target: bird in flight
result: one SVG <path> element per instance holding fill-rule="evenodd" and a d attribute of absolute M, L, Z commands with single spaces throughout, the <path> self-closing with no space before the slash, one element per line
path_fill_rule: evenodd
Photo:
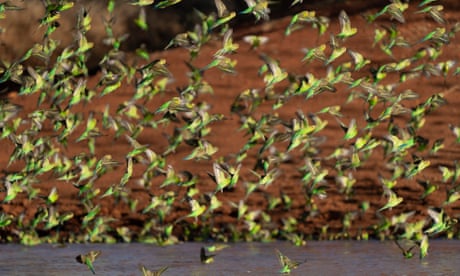
<path fill-rule="evenodd" d="M 91 251 L 86 254 L 82 254 L 77 256 L 76 258 L 77 262 L 81 263 L 82 264 L 86 264 L 93 274 L 95 274 L 95 269 L 94 271 L 93 263 L 96 259 L 101 253 L 101 251 L 97 250 L 93 251 Z"/>

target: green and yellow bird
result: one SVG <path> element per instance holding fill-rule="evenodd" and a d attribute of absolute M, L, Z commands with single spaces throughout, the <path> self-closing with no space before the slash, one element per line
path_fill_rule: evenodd
<path fill-rule="evenodd" d="M 96 258 L 100 256 L 101 252 L 102 251 L 96 250 L 95 251 L 91 251 L 86 254 L 82 254 L 77 256 L 76 258 L 77 262 L 81 263 L 82 264 L 86 264 L 93 274 L 95 274 L 95 269 L 94 271 L 93 263 L 96 259 Z"/>
<path fill-rule="evenodd" d="M 206 253 L 206 249 L 203 247 L 201 247 L 200 252 L 200 259 L 201 263 L 206 264 L 212 263 L 214 260 L 214 256 L 216 255 L 207 255 Z"/>

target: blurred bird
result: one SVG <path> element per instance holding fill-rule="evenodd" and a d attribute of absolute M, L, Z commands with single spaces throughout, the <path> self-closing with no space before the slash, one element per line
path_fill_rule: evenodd
<path fill-rule="evenodd" d="M 267 0 L 245 0 L 245 1 L 248 6 L 249 7 L 241 12 L 243 14 L 247 14 L 252 13 L 256 19 L 256 21 L 260 20 L 261 18 L 265 20 L 269 20 L 269 16 L 270 10 L 268 7 L 268 5 L 273 2 L 271 2 Z"/>
<path fill-rule="evenodd" d="M 0 4 L 0 11 L 3 12 L 7 10 L 23 10 L 24 8 L 17 6 L 10 2 L 13 2 L 11 1 L 5 1 L 1 3 Z"/>
<path fill-rule="evenodd" d="M 457 219 L 452 219 L 444 213 L 444 209 L 439 212 L 433 209 L 428 209 L 427 211 L 434 223 L 432 225 L 429 229 L 425 230 L 425 233 L 429 235 L 433 235 L 446 231 L 452 227 L 453 225 L 457 223 Z"/>
<path fill-rule="evenodd" d="M 265 76 L 263 80 L 267 83 L 267 87 L 271 87 L 274 84 L 280 82 L 285 79 L 288 75 L 288 73 L 286 72 L 280 67 L 278 62 L 272 58 L 264 54 L 261 54 L 260 57 L 265 63 L 260 70 L 264 72 L 268 69 L 270 73 L 270 74 Z"/>
<path fill-rule="evenodd" d="M 350 120 L 350 124 L 348 126 L 341 121 L 341 120 L 336 117 L 335 118 L 339 124 L 339 125 L 341 128 L 345 133 L 344 137 L 342 138 L 345 140 L 349 140 L 355 137 L 358 133 L 358 131 L 356 121 L 354 118 Z"/>
<path fill-rule="evenodd" d="M 399 241 L 395 239 L 394 241 L 395 243 L 401 251 L 404 257 L 408 259 L 412 258 L 413 257 L 413 253 L 412 251 L 416 246 L 417 245 L 413 245 L 407 249 L 406 249 L 401 245 Z"/>
<path fill-rule="evenodd" d="M 221 191 L 221 192 L 227 187 L 233 187 L 237 183 L 239 176 L 239 171 L 241 167 L 241 163 L 237 167 L 233 167 L 226 163 L 222 162 L 214 162 L 213 167 L 213 173 L 215 174 L 208 173 L 208 174 L 214 181 L 217 184 L 216 191 Z"/>
<path fill-rule="evenodd" d="M 408 10 L 408 5 L 407 3 L 403 3 L 399 0 L 392 0 L 391 3 L 387 5 L 377 13 L 375 14 L 369 15 L 365 15 L 366 19 L 369 23 L 374 21 L 380 16 L 386 13 L 390 15 L 391 19 L 394 19 L 400 22 L 400 23 L 404 23 L 405 21 L 403 14 L 403 13 L 407 8 Z"/>
<path fill-rule="evenodd" d="M 86 264 L 93 274 L 95 274 L 95 269 L 94 271 L 93 263 L 96 259 L 101 253 L 101 251 L 97 250 L 95 251 L 90 251 L 89 253 L 85 254 L 78 255 L 76 258 L 77 262 L 81 263 L 82 264 Z"/>
<path fill-rule="evenodd" d="M 168 266 L 164 266 L 158 269 L 159 270 L 152 271 L 147 269 L 144 265 L 140 265 L 140 270 L 142 271 L 143 275 L 144 276 L 161 276 L 165 270 L 166 271 L 168 268 Z"/>
<path fill-rule="evenodd" d="M 416 179 L 417 183 L 423 187 L 424 192 L 421 197 L 423 199 L 427 197 L 429 195 L 437 190 L 438 186 L 434 184 L 430 184 L 432 183 L 428 180 Z"/>
<path fill-rule="evenodd" d="M 214 56 L 216 57 L 218 56 L 222 56 L 227 54 L 231 54 L 235 53 L 239 46 L 237 43 L 233 43 L 233 36 L 232 38 L 233 30 L 231 29 L 229 29 L 224 33 L 223 38 L 223 47 L 219 50 L 218 50 Z"/>
<path fill-rule="evenodd" d="M 420 252 L 419 258 L 422 259 L 427 255 L 429 246 L 428 240 L 428 236 L 424 234 L 420 241 L 417 242 L 418 246 L 419 244 Z"/>
<path fill-rule="evenodd" d="M 343 10 L 342 10 L 339 15 L 339 22 L 341 26 L 341 31 L 337 36 L 338 38 L 345 39 L 354 35 L 357 33 L 357 28 L 355 28 L 351 27 L 351 23 L 349 18 L 345 11 Z"/>
<path fill-rule="evenodd" d="M 326 55 L 325 55 L 324 51 L 326 48 L 326 44 L 322 44 L 317 47 L 313 48 L 303 48 L 302 50 L 305 54 L 304 59 L 303 57 L 302 61 L 310 61 L 314 59 L 318 59 L 322 61 L 326 61 L 327 59 Z"/>
<path fill-rule="evenodd" d="M 268 37 L 264 36 L 251 35 L 247 35 L 243 37 L 243 41 L 251 45 L 251 49 L 255 49 L 264 44 L 268 42 Z"/>
<path fill-rule="evenodd" d="M 157 5 L 156 3 L 155 8 L 166 8 L 170 6 L 172 6 L 181 2 L 183 0 L 162 0 L 164 1 L 160 1 Z"/>
<path fill-rule="evenodd" d="M 306 262 L 306 260 L 302 262 L 293 261 L 283 254 L 277 249 L 276 250 L 276 251 L 278 255 L 279 261 L 281 265 L 282 268 L 281 269 L 279 272 L 283 274 L 288 274 L 290 273 L 292 269 L 296 269 L 299 265 Z"/>
<path fill-rule="evenodd" d="M 432 17 L 437 23 L 441 24 L 445 24 L 447 23 L 442 14 L 442 11 L 444 7 L 441 5 L 435 5 L 431 6 L 428 6 L 416 12 L 417 13 L 426 13 Z"/>
<path fill-rule="evenodd" d="M 15 117 L 22 109 L 22 106 L 21 106 L 7 102 L 8 101 L 0 101 L 0 127 L 3 127 L 5 123 L 6 122 L 11 119 Z M 0 93 L 1 95 L 1 91 Z"/>
<path fill-rule="evenodd" d="M 196 199 L 190 198 L 186 198 L 188 201 L 191 208 L 191 213 L 176 220 L 175 223 L 177 223 L 187 218 L 195 218 L 195 221 L 197 221 L 198 216 L 202 215 L 205 211 L 206 210 L 206 206 L 204 205 L 200 205 L 200 204 Z"/>
<path fill-rule="evenodd" d="M 198 142 L 198 146 L 194 148 L 194 149 L 189 155 L 184 158 L 184 160 L 189 160 L 193 159 L 198 160 L 209 160 L 213 154 L 215 154 L 218 150 L 218 148 L 214 146 L 209 142 L 205 140 L 199 140 Z"/>
<path fill-rule="evenodd" d="M 216 255 L 206 255 L 206 251 L 204 247 L 201 247 L 200 252 L 200 259 L 201 263 L 206 264 L 212 263 L 214 260 L 214 256 Z"/>
<path fill-rule="evenodd" d="M 402 197 L 398 197 L 396 193 L 390 189 L 385 186 L 383 186 L 384 190 L 384 195 L 385 193 L 388 197 L 388 201 L 387 202 L 383 207 L 378 210 L 379 212 L 387 209 L 391 209 L 394 207 L 395 207 L 400 204 L 403 200 L 403 198 Z"/>
<path fill-rule="evenodd" d="M 456 140 L 456 143 L 460 143 L 460 127 L 458 126 L 454 126 L 456 125 L 449 124 L 449 127 L 451 131 L 455 136 Z"/>
<path fill-rule="evenodd" d="M 370 60 L 363 57 L 363 55 L 357 52 L 351 50 L 347 50 L 347 51 L 352 58 L 355 65 L 355 71 L 358 71 L 371 62 L 370 61 Z"/>
<path fill-rule="evenodd" d="M 437 1 L 438 0 L 424 0 L 417 6 L 420 7 L 421 7 L 430 3 Z"/>
<path fill-rule="evenodd" d="M 401 23 L 405 23 L 405 18 L 404 20 L 403 12 L 408 8 L 408 4 L 407 3 L 403 3 L 398 0 L 393 0 L 391 4 L 387 5 L 387 9 L 386 11 L 391 17 L 395 19 Z"/>
<path fill-rule="evenodd" d="M 226 6 L 222 0 L 214 0 L 215 5 L 218 13 L 218 16 L 219 18 L 227 16 L 229 14 L 228 10 Z"/>
<path fill-rule="evenodd" d="M 150 5 L 154 3 L 154 0 L 133 0 L 129 1 L 131 5 L 142 6 L 146 6 Z"/>
<path fill-rule="evenodd" d="M 225 244 L 216 244 L 212 245 L 205 248 L 210 252 L 216 252 L 224 249 L 229 247 L 229 245 Z"/>

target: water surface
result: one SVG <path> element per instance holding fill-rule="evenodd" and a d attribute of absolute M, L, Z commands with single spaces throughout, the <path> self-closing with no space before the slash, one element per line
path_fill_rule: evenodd
<path fill-rule="evenodd" d="M 308 260 L 293 271 L 290 275 L 455 275 L 460 273 L 460 240 L 430 240 L 429 256 L 420 261 L 417 254 L 413 259 L 405 259 L 394 243 L 374 241 L 310 241 L 303 247 L 296 247 L 287 242 L 259 243 L 237 243 L 216 253 L 215 261 L 207 265 L 201 264 L 199 256 L 200 247 L 212 245 L 208 243 L 187 243 L 165 247 L 143 244 L 70 244 L 62 247 L 53 245 L 42 245 L 31 247 L 10 244 L 0 245 L 0 275 L 92 275 L 85 265 L 76 262 L 75 256 L 93 250 L 101 250 L 102 254 L 94 264 L 96 275 L 142 275 L 139 269 L 140 263 L 152 270 L 168 265 L 168 270 L 162 275 L 278 275 L 280 267 L 275 249 L 278 249 L 293 260 L 299 261 Z"/>

